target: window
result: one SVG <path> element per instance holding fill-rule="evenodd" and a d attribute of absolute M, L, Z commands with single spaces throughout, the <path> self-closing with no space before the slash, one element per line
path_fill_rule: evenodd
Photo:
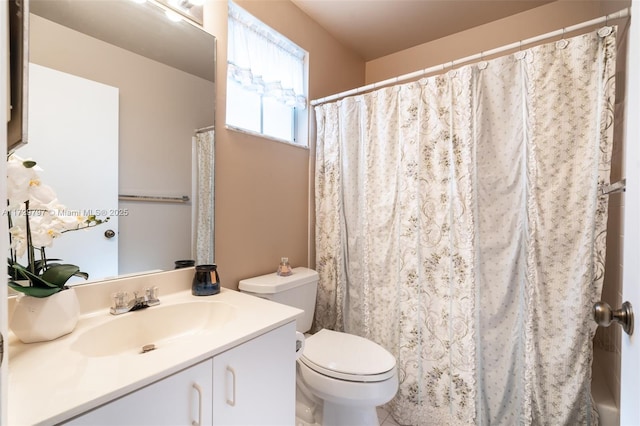
<path fill-rule="evenodd" d="M 306 63 L 307 53 L 296 45 L 233 3 L 229 1 L 228 32 L 228 60 L 227 83 L 226 122 L 227 127 L 239 129 L 296 144 L 306 146 L 306 117 L 304 113 L 306 106 Z"/>

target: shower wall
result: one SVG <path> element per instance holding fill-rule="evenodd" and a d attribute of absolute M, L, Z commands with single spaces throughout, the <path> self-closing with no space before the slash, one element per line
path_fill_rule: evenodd
<path fill-rule="evenodd" d="M 622 305 L 623 231 L 624 194 L 610 194 L 607 242 L 607 256 L 605 270 L 605 277 L 601 299 L 616 309 Z M 616 406 L 620 406 L 620 368 L 622 327 L 612 326 L 607 328 L 598 327 L 594 341 L 594 368 L 601 368 L 607 385 L 613 396 Z M 614 177 L 614 171 L 612 167 L 612 183 L 620 179 Z M 618 149 L 620 156 L 622 156 L 622 149 Z M 615 167 L 621 168 L 618 162 Z"/>
<path fill-rule="evenodd" d="M 603 287 L 602 300 L 608 303 L 614 308 L 619 308 L 622 304 L 623 246 L 624 229 L 623 225 L 624 203 L 624 193 L 616 193 L 609 196 L 609 209 L 607 241 L 607 257 L 605 267 L 605 277 Z M 611 182 L 616 182 L 626 176 L 624 169 L 624 137 L 623 133 L 625 116 L 624 110 L 625 98 L 626 66 L 626 54 L 627 42 L 625 25 L 619 25 L 616 84 L 615 120 L 611 175 Z M 621 327 L 612 326 L 607 328 L 599 327 L 594 338 L 594 368 L 600 368 L 609 388 L 613 395 L 617 407 L 620 407 L 620 387 Z"/>

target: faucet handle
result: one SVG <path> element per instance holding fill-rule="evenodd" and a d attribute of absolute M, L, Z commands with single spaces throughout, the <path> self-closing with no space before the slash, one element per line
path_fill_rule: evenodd
<path fill-rule="evenodd" d="M 145 297 L 149 306 L 151 306 L 159 304 L 160 302 L 158 298 L 158 286 L 153 286 L 155 287 L 145 288 Z"/>
<path fill-rule="evenodd" d="M 113 303 L 113 307 L 116 309 L 124 308 L 127 306 L 128 302 L 128 296 L 127 292 L 121 291 L 119 291 L 113 294 L 112 293 Z"/>
<path fill-rule="evenodd" d="M 109 311 L 113 314 L 117 314 L 126 312 L 129 310 L 129 306 L 128 293 L 123 291 L 119 291 L 112 294 L 112 305 Z"/>

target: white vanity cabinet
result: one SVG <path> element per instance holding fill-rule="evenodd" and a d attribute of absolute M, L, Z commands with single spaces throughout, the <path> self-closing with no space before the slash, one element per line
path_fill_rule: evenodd
<path fill-rule="evenodd" d="M 65 424 L 73 425 L 247 425 L 256 426 L 263 425 L 294 426 L 295 419 L 295 322 L 291 322 L 214 356 L 214 357 L 181 371 L 72 419 Z"/>
<path fill-rule="evenodd" d="M 210 403 L 212 392 L 212 363 L 209 359 L 115 400 L 77 417 L 64 424 L 71 425 L 124 425 L 136 426 L 149 425 L 196 425 L 200 419 L 202 425 L 212 425 L 212 412 Z"/>
<path fill-rule="evenodd" d="M 272 425 L 283 426 L 295 424 L 295 383 L 296 379 L 295 344 L 295 321 L 218 355 L 213 358 L 213 424 L 229 426 L 234 425 Z"/>

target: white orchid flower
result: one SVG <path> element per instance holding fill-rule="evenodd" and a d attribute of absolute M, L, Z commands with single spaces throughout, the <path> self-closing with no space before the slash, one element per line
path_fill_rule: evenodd
<path fill-rule="evenodd" d="M 9 260 L 9 267 L 11 279 L 7 284 L 13 289 L 34 297 L 46 297 L 63 290 L 68 279 L 74 275 L 88 279 L 88 274 L 80 271 L 79 267 L 71 264 L 62 264 L 48 265 L 44 248 L 53 246 L 53 240 L 67 231 L 91 227 L 106 222 L 109 218 L 98 220 L 93 216 L 85 217 L 68 210 L 59 202 L 53 189 L 47 185 L 42 184 L 38 172 L 42 171 L 33 160 L 25 160 L 14 154 L 7 160 L 7 183 L 9 230 L 11 241 L 11 254 Z M 24 286 L 14 281 L 27 276 L 31 285 Z M 28 266 L 22 266 L 18 261 L 28 252 Z M 36 260 L 35 249 L 40 251 L 40 260 Z M 49 273 L 44 282 L 45 270 Z M 37 277 L 29 274 L 37 274 Z"/>
<path fill-rule="evenodd" d="M 34 164 L 33 160 L 26 160 L 12 153 L 7 162 L 7 195 L 9 202 L 9 208 L 20 208 L 27 200 L 30 203 L 29 208 L 39 208 L 50 203 L 56 199 L 56 194 L 50 186 L 42 184 L 39 174 L 42 170 L 39 166 L 35 165 L 31 167 L 27 167 L 28 164 Z"/>
<path fill-rule="evenodd" d="M 24 221 L 24 224 L 15 225 L 10 228 L 9 231 L 11 238 L 11 249 L 15 251 L 15 252 L 18 257 L 22 257 L 26 252 L 28 246 L 27 241 L 26 225 L 26 221 Z"/>
<path fill-rule="evenodd" d="M 80 216 L 68 214 L 66 209 L 64 206 L 60 206 L 51 211 L 56 213 L 56 215 L 64 231 L 77 230 L 83 227 L 85 220 L 85 216 Z"/>
<path fill-rule="evenodd" d="M 42 213 L 34 216 L 29 216 L 32 242 L 34 247 L 51 247 L 54 239 L 60 236 L 62 232 L 68 229 L 66 223 L 58 216 L 49 212 L 51 211 L 43 211 Z"/>

